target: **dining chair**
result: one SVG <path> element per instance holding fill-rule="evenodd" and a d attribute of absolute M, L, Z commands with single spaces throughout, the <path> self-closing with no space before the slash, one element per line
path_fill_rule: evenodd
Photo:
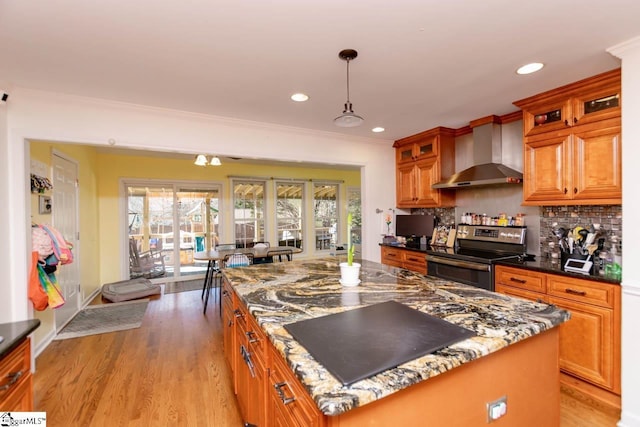
<path fill-rule="evenodd" d="M 278 257 L 278 262 L 283 262 L 283 258 L 284 256 L 284 261 L 292 261 L 293 255 L 293 250 L 291 249 L 276 249 L 272 250 L 267 251 L 267 257 L 273 259 L 271 260 L 275 261 L 275 257 Z"/>
<path fill-rule="evenodd" d="M 221 276 L 222 278 L 221 269 L 222 265 L 219 261 L 209 260 L 202 291 L 201 299 L 204 299 L 204 314 L 206 314 L 206 309 L 208 304 L 208 300 L 212 289 L 216 287 L 218 299 L 221 303 Z M 227 250 L 236 250 L 236 243 L 227 243 L 225 244 L 218 244 L 214 247 L 216 251 Z"/>

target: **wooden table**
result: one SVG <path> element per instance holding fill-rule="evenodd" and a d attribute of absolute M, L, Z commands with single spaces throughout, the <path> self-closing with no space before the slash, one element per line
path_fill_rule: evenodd
<path fill-rule="evenodd" d="M 253 255 L 253 259 L 261 259 L 269 262 L 267 259 L 279 255 L 289 251 L 292 254 L 301 253 L 302 249 L 296 247 L 286 246 L 277 246 L 273 247 L 267 246 L 266 247 L 240 248 L 219 250 L 201 251 L 194 253 L 194 260 L 203 261 L 208 261 L 206 273 L 203 285 L 202 298 L 204 298 L 204 312 L 206 315 L 206 307 L 207 307 L 210 290 L 212 286 L 213 279 L 216 274 L 216 264 L 224 260 L 225 256 L 237 253 L 248 254 Z"/>

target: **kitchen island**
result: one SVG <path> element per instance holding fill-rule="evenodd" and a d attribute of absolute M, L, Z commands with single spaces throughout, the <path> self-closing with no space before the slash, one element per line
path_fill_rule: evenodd
<path fill-rule="evenodd" d="M 269 425 L 283 422 L 279 416 L 291 406 L 311 401 L 314 408 L 304 408 L 309 418 L 288 417 L 284 424 L 340 426 L 355 425 L 406 425 L 423 425 L 428 421 L 440 425 L 478 425 L 487 422 L 487 403 L 506 396 L 508 408 L 502 425 L 557 425 L 559 420 L 558 325 L 569 319 L 569 312 L 544 304 L 530 302 L 372 262 L 363 261 L 360 286 L 344 287 L 339 284 L 339 258 L 327 258 L 225 270 L 223 324 L 228 330 L 235 326 L 241 333 L 233 334 L 225 331 L 225 351 L 235 378 L 236 390 L 245 421 L 260 425 Z M 475 336 L 346 386 L 339 381 L 287 332 L 284 325 L 381 303 L 394 301 L 475 332 Z M 261 349 L 251 347 L 257 342 Z"/>

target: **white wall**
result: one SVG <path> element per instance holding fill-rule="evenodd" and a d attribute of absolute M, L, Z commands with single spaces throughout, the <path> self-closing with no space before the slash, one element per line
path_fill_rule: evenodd
<path fill-rule="evenodd" d="M 640 232 L 634 219 L 640 217 L 640 201 L 637 197 L 637 186 L 640 181 L 640 169 L 634 164 L 640 157 L 640 149 L 637 143 L 640 139 L 640 62 L 640 36 L 610 49 L 611 53 L 622 59 L 622 106 L 623 196 L 622 213 L 624 250 L 623 254 L 622 301 L 622 415 L 619 426 L 632 427 L 640 427 L 640 340 L 637 329 L 637 323 L 640 316 L 640 266 L 637 262 L 640 258 L 640 247 L 634 243 L 640 241 Z"/>
<path fill-rule="evenodd" d="M 215 117 L 43 92 L 20 88 L 14 88 L 7 107 L 6 133 L 2 127 L 2 113 L 0 113 L 0 134 L 0 153 L 6 153 L 0 161 L 0 195 L 7 194 L 0 208 L 2 223 L 0 231 L 6 231 L 6 253 L 10 256 L 2 261 L 7 267 L 0 269 L 0 322 L 28 319 L 30 307 L 27 298 L 27 282 L 29 250 L 25 241 L 30 223 L 28 216 L 28 160 L 25 149 L 25 141 L 32 139 L 110 146 L 110 141 L 121 147 L 189 153 L 203 152 L 231 156 L 353 165 L 362 166 L 363 258 L 375 261 L 380 260 L 378 219 L 375 209 L 395 205 L 395 175 L 394 150 L 390 141 L 352 137 Z"/>

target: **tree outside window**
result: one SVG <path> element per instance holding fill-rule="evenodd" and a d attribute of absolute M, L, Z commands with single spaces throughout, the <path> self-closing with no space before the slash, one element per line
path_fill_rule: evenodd
<path fill-rule="evenodd" d="M 234 181 L 233 185 L 234 191 L 234 228 L 235 242 L 237 247 L 252 247 L 255 242 L 265 240 L 265 218 L 264 214 L 265 196 L 265 183 L 258 181 Z"/>
<path fill-rule="evenodd" d="M 278 238 L 278 244 L 281 246 L 290 246 L 297 247 L 302 249 L 303 233 L 304 228 L 303 213 L 304 187 L 304 183 L 286 182 L 276 182 L 276 215 Z"/>
<path fill-rule="evenodd" d="M 313 187 L 314 193 L 314 220 L 315 228 L 316 250 L 328 250 L 337 243 L 339 218 L 338 213 L 338 206 L 339 184 L 330 184 L 314 183 Z"/>

